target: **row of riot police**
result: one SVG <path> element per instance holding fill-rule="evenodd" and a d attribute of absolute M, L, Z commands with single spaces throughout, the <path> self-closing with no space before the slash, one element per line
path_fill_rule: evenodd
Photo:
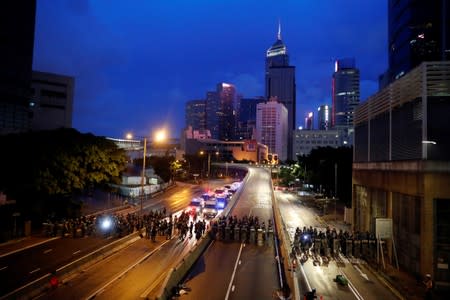
<path fill-rule="evenodd" d="M 307 255 L 311 252 L 316 255 L 325 256 L 337 256 L 341 253 L 346 256 L 360 258 L 374 258 L 376 254 L 376 240 L 375 235 L 368 232 L 359 232 L 351 233 L 347 231 L 332 229 L 328 227 L 324 230 L 311 227 L 303 227 L 303 229 L 297 227 L 294 236 L 292 252 L 298 254 L 303 253 Z"/>
<path fill-rule="evenodd" d="M 271 220 L 268 221 L 268 225 L 266 226 L 265 222 L 260 222 L 258 217 L 249 217 L 245 216 L 241 218 L 231 216 L 229 217 L 221 217 L 216 221 L 211 221 L 211 231 L 210 233 L 212 238 L 223 241 L 231 241 L 255 244 L 261 246 L 265 244 L 272 245 L 274 234 L 274 228 Z"/>

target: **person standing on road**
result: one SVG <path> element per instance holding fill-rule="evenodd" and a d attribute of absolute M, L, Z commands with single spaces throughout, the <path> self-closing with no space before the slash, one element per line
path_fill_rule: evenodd
<path fill-rule="evenodd" d="M 426 274 L 424 283 L 426 287 L 425 299 L 428 300 L 432 299 L 432 296 L 433 282 L 430 274 Z"/>

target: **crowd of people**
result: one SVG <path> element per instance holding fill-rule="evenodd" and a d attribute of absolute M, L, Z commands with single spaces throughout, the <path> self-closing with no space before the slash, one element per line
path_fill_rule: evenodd
<path fill-rule="evenodd" d="M 173 235 L 177 235 L 180 240 L 194 236 L 198 239 L 207 231 L 207 221 L 194 218 L 187 213 L 183 211 L 179 216 L 173 215 L 166 215 L 166 208 L 158 210 L 150 210 L 147 214 L 140 215 L 136 213 L 118 214 L 104 214 L 85 216 L 78 218 L 63 220 L 59 222 L 48 220 L 43 225 L 44 235 L 51 237 L 57 236 L 78 238 L 88 236 L 113 236 L 120 237 L 125 236 L 137 231 L 141 231 L 141 236 L 150 239 L 155 242 L 157 235 L 165 236 L 167 240 L 171 239 Z"/>
<path fill-rule="evenodd" d="M 357 232 L 353 233 L 342 230 L 337 231 L 335 228 L 328 227 L 324 230 L 306 226 L 302 228 L 296 227 L 291 254 L 295 255 L 302 254 L 307 256 L 311 251 L 313 255 L 328 256 L 332 255 L 336 256 L 340 253 L 349 256 L 360 257 L 371 253 L 375 253 L 376 249 L 376 240 L 375 235 L 368 232 Z"/>
<path fill-rule="evenodd" d="M 120 236 L 124 236 L 145 228 L 159 227 L 163 226 L 166 215 L 166 210 L 164 208 L 160 210 L 152 210 L 142 216 L 136 213 L 118 214 L 102 214 L 86 216 L 58 221 L 47 220 L 47 222 L 43 223 L 43 232 L 45 236 L 52 237 L 58 236 L 65 237 L 73 237 L 73 238 L 89 236 L 109 236 L 113 235 Z"/>
<path fill-rule="evenodd" d="M 269 219 L 267 227 L 264 221 L 261 222 L 257 216 L 245 216 L 241 218 L 237 218 L 237 216 L 223 216 L 219 217 L 217 221 L 211 221 L 211 234 L 212 238 L 217 238 L 223 240 L 234 240 L 246 242 L 250 242 L 249 241 L 251 237 L 250 234 L 252 231 L 256 232 L 260 229 L 264 233 L 263 238 L 266 239 L 266 234 L 269 230 L 273 230 L 272 221 Z M 236 233 L 238 234 L 236 237 Z"/>

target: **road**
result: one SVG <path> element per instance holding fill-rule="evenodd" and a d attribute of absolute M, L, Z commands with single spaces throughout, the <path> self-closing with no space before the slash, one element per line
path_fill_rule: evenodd
<path fill-rule="evenodd" d="M 299 271 L 290 274 L 298 281 L 301 296 L 310 289 L 315 288 L 318 296 L 322 296 L 325 299 L 364 299 L 368 300 L 383 299 L 397 299 L 395 295 L 372 273 L 364 261 L 359 259 L 345 257 L 341 254 L 337 260 L 331 259 L 327 264 L 321 257 L 317 258 L 319 263 L 314 264 L 314 259 L 310 258 L 302 265 L 298 260 Z M 296 226 L 302 228 L 311 226 L 324 231 L 327 225 L 318 218 L 316 213 L 313 208 L 306 206 L 300 202 L 296 196 L 292 193 L 276 191 L 275 194 L 283 221 L 289 233 L 290 240 L 293 241 Z M 343 274 L 349 281 L 349 287 L 340 286 L 333 280 L 337 274 Z M 344 226 L 336 229 L 349 229 Z"/>
<path fill-rule="evenodd" d="M 180 299 L 272 299 L 273 292 L 279 288 L 278 270 L 276 265 L 274 247 L 266 244 L 262 246 L 237 242 L 214 241 L 192 268 L 184 284 L 192 289 Z M 230 214 L 239 218 L 246 216 L 256 216 L 267 224 L 269 220 L 273 220 L 272 205 L 272 190 L 269 172 L 265 169 L 255 168 L 249 168 L 249 175 L 238 200 Z"/>
<path fill-rule="evenodd" d="M 2 283 L 0 286 L 0 295 L 4 295 L 18 288 L 75 260 L 116 240 L 116 238 L 90 237 L 82 238 L 64 238 L 49 240 L 48 242 L 0 257 L 0 279 Z M 144 209 L 147 211 L 151 209 L 160 209 L 165 206 L 168 213 L 175 212 L 183 209 L 187 206 L 194 195 L 198 195 L 207 187 L 185 184 L 178 184 L 177 186 L 144 202 Z M 119 212 L 123 214 L 135 212 L 139 210 L 139 206 Z M 214 186 L 213 182 L 210 186 Z"/>

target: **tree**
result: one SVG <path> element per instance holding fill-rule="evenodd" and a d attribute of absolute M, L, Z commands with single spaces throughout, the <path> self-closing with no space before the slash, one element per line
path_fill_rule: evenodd
<path fill-rule="evenodd" d="M 302 162 L 308 170 L 308 177 L 310 182 L 316 187 L 321 186 L 325 195 L 330 196 L 336 196 L 339 200 L 344 201 L 347 206 L 351 206 L 351 199 L 352 195 L 351 191 L 352 185 L 352 166 L 353 152 L 351 147 L 341 147 L 337 148 L 327 147 L 320 147 L 312 150 L 309 156 L 302 158 Z M 337 195 L 334 195 L 335 189 L 335 166 L 336 164 L 337 176 Z"/>
<path fill-rule="evenodd" d="M 93 188 L 106 186 L 110 183 L 116 183 L 120 181 L 120 176 L 125 167 L 126 161 L 125 152 L 117 147 L 115 143 L 102 137 L 98 137 L 91 134 L 82 134 L 74 129 L 59 129 L 55 130 L 13 134 L 0 137 L 1 145 L 8 145 L 1 148 L 0 163 L 3 167 L 0 177 L 0 189 L 4 190 L 9 197 L 15 199 L 22 211 L 31 214 L 43 215 L 51 211 L 60 209 L 62 214 L 71 203 L 73 196 Z"/>

